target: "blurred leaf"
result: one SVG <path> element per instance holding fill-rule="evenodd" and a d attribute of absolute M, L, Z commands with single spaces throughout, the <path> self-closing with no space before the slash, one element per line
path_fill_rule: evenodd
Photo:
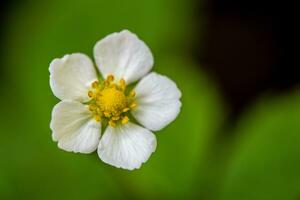
<path fill-rule="evenodd" d="M 265 99 L 249 113 L 242 120 L 237 130 L 238 139 L 236 141 L 236 146 L 231 163 L 228 167 L 224 183 L 224 187 L 221 196 L 222 200 L 274 200 L 295 200 L 300 198 L 300 150 L 299 146 L 300 142 L 300 93 L 284 97 L 270 98 Z"/>

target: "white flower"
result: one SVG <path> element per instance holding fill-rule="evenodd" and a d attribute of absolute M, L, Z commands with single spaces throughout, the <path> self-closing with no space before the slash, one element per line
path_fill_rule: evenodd
<path fill-rule="evenodd" d="M 50 86 L 55 96 L 62 100 L 53 108 L 50 126 L 53 140 L 58 142 L 58 147 L 67 151 L 85 153 L 90 153 L 98 149 L 98 154 L 101 160 L 116 167 L 132 170 L 140 167 L 142 163 L 146 162 L 156 147 L 156 136 L 150 131 L 156 131 L 162 129 L 176 118 L 180 110 L 181 104 L 180 100 L 181 94 L 175 83 L 168 78 L 153 72 L 148 74 L 153 64 L 153 57 L 148 47 L 134 34 L 126 30 L 114 33 L 97 42 L 94 48 L 94 55 L 98 69 L 103 79 L 98 80 L 96 71 L 90 58 L 84 54 L 76 53 L 55 59 L 50 63 Z M 132 91 L 126 85 L 134 82 L 141 78 Z M 133 116 L 143 127 L 131 122 Z M 102 137 L 100 130 L 106 128 Z"/>

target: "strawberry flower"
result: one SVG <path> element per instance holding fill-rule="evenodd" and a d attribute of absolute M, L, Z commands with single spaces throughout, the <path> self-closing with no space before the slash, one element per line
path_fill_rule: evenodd
<path fill-rule="evenodd" d="M 149 73 L 153 65 L 153 56 L 148 46 L 134 34 L 126 30 L 116 33 L 112 33 L 96 43 L 94 50 L 96 65 L 101 77 L 99 78 L 92 61 L 89 57 L 81 53 L 73 53 L 53 60 L 50 65 L 50 86 L 55 96 L 61 100 L 53 109 L 50 125 L 53 140 L 58 142 L 58 147 L 64 150 L 77 153 L 91 153 L 97 150 L 100 159 L 104 162 L 119 168 L 131 170 L 140 168 L 141 164 L 147 161 L 151 154 L 155 151 L 157 143 L 156 138 L 152 131 L 157 131 L 162 129 L 176 118 L 180 111 L 181 104 L 180 99 L 181 93 L 174 82 L 165 76 L 153 72 Z M 139 80 L 133 89 L 127 86 Z M 101 130 L 105 131 L 101 137 Z M 134 118 L 137 123 L 132 122 Z"/>

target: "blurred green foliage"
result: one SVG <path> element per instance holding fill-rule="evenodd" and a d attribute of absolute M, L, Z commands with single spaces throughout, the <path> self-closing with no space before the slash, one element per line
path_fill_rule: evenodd
<path fill-rule="evenodd" d="M 300 156 L 300 150 L 299 146 L 300 142 L 300 93 L 297 92 L 286 97 L 278 97 L 272 101 L 268 98 L 262 100 L 241 120 L 239 125 L 236 130 L 238 136 L 235 142 L 235 146 L 230 164 L 227 167 L 224 182 L 224 188 L 222 192 L 222 199 L 267 200 L 300 199 Z"/>
<path fill-rule="evenodd" d="M 242 118 L 234 132 L 235 139 L 222 147 L 214 147 L 216 135 L 222 133 L 222 125 L 225 115 L 223 106 L 213 83 L 190 58 L 185 48 L 193 39 L 192 3 L 178 0 L 126 1 L 106 1 L 90 0 L 84 1 L 54 0 L 52 1 L 28 1 L 13 8 L 8 17 L 2 40 L 2 64 L 4 73 L 1 86 L 0 147 L 1 164 L 0 169 L 0 199 L 168 199 L 223 199 L 230 200 L 255 199 L 291 200 L 299 198 L 300 163 L 299 158 L 300 151 L 299 145 L 300 94 L 277 98 L 266 98 L 261 105 L 255 106 Z M 92 57 L 92 48 L 97 41 L 107 34 L 127 28 L 136 33 L 151 47 L 155 60 L 154 71 L 167 75 L 175 81 L 182 92 L 182 110 L 176 121 L 162 131 L 157 132 L 158 146 L 156 151 L 141 169 L 133 171 L 122 170 L 107 165 L 99 160 L 96 153 L 88 155 L 70 153 L 60 150 L 52 140 L 49 125 L 52 108 L 58 101 L 50 91 L 48 65 L 53 58 L 62 56 L 67 53 L 82 52 Z M 210 149 L 229 147 L 224 154 L 224 159 L 214 162 Z M 212 163 L 218 167 L 211 167 Z"/>

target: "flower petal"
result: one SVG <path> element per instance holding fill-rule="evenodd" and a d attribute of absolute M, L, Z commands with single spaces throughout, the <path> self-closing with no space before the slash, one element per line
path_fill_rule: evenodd
<path fill-rule="evenodd" d="M 148 130 L 139 126 L 129 122 L 129 123 L 115 127 L 108 126 L 103 136 L 100 141 L 98 149 L 98 154 L 101 160 L 107 163 L 116 167 L 131 170 L 135 169 L 140 168 L 141 164 L 147 161 L 151 154 L 156 148 L 156 138 L 154 134 Z"/>
<path fill-rule="evenodd" d="M 104 78 L 111 74 L 115 76 L 117 80 L 124 78 L 127 83 L 133 82 L 139 79 L 149 72 L 153 65 L 153 58 L 152 54 L 150 50 L 144 42 L 139 39 L 136 35 L 132 33 L 127 30 L 122 31 L 117 33 L 113 33 L 109 35 L 103 39 L 97 42 L 94 48 L 94 56 L 98 67 Z"/>
<path fill-rule="evenodd" d="M 133 116 L 137 119 L 137 121 L 147 128 L 151 130 L 156 131 L 162 129 L 176 118 L 180 111 L 181 103 L 179 99 L 181 97 L 181 93 L 174 82 L 165 76 L 160 75 L 156 73 L 152 72 L 141 80 L 134 89 L 136 93 L 136 99 L 138 106 L 132 112 Z"/>
<path fill-rule="evenodd" d="M 98 145 L 101 131 L 101 124 L 96 122 L 95 120 L 91 118 L 91 114 L 87 107 L 82 104 L 78 102 L 65 101 L 61 101 L 54 107 L 52 113 L 52 117 L 50 125 L 52 132 L 52 137 L 54 141 L 58 141 L 58 147 L 64 150 L 68 151 L 84 153 L 90 153 L 96 150 Z"/>
<path fill-rule="evenodd" d="M 91 59 L 87 56 L 83 54 L 79 53 L 75 53 L 73 54 L 63 56 L 65 57 L 55 59 L 51 62 L 49 70 L 50 72 L 50 85 L 53 92 L 55 96 L 62 100 L 74 100 L 82 102 L 87 101 L 89 98 L 87 94 L 88 93 L 88 89 L 93 81 L 97 80 L 97 75 Z"/>

